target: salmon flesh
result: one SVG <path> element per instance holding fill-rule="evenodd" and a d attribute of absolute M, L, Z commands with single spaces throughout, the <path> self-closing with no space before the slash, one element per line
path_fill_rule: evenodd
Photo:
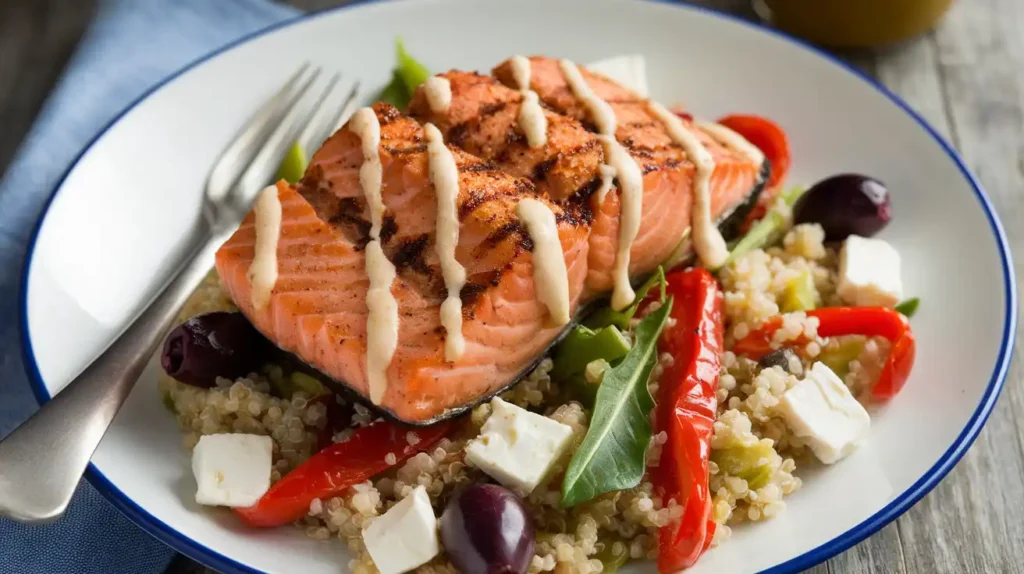
<path fill-rule="evenodd" d="M 525 97 L 506 62 L 495 68 L 492 76 L 456 71 L 438 75 L 450 84 L 451 102 L 443 112 L 433 111 L 422 88 L 413 96 L 408 115 L 385 103 L 371 106 L 380 126 L 381 199 L 384 207 L 377 239 L 371 238 L 371 209 L 359 177 L 365 156 L 360 136 L 347 123 L 314 154 L 302 179 L 295 187 L 282 182 L 275 185 L 281 209 L 280 233 L 276 249 L 278 274 L 266 304 L 255 305 L 249 272 L 256 255 L 256 214 L 251 212 L 217 253 L 215 264 L 224 288 L 249 320 L 272 342 L 359 396 L 370 397 L 367 357 L 368 289 L 367 244 L 375 239 L 396 272 L 390 290 L 398 310 L 398 339 L 386 373 L 388 385 L 375 406 L 391 417 L 410 424 L 428 424 L 459 414 L 509 387 L 531 370 L 585 312 L 609 295 L 619 238 L 620 196 L 614 189 L 598 199 L 604 153 L 587 110 L 568 87 L 555 59 L 533 57 L 530 87 L 538 96 L 548 126 L 545 144 L 531 148 L 517 118 Z M 690 229 L 695 167 L 648 108 L 649 102 L 610 80 L 580 68 L 595 94 L 610 104 L 618 121 L 615 137 L 641 168 L 643 187 L 640 231 L 630 246 L 628 272 L 632 281 L 640 281 L 678 252 Z M 466 282 L 459 292 L 465 352 L 453 362 L 446 359 L 441 307 L 448 293 L 437 248 L 438 194 L 431 180 L 424 124 L 437 126 L 457 168 L 458 193 L 454 201 L 459 224 L 455 258 L 465 270 Z M 760 194 L 769 172 L 695 127 L 689 126 L 716 161 L 710 182 L 712 216 L 722 228 L 735 229 Z M 553 215 L 563 259 L 572 323 L 559 325 L 539 296 L 534 273 L 535 242 L 517 215 L 516 205 L 527 197 L 542 203 Z"/>

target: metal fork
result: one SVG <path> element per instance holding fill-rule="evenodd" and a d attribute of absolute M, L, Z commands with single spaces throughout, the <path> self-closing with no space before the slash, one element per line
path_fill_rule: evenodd
<path fill-rule="evenodd" d="M 313 93 L 323 70 L 306 64 L 299 68 L 271 98 L 258 109 L 213 166 L 206 183 L 201 222 L 192 248 L 158 293 L 121 334 L 76 378 L 0 443 L 0 515 L 32 524 L 52 521 L 63 514 L 96 447 L 180 309 L 208 271 L 214 252 L 248 212 L 259 190 L 267 185 L 291 144 L 296 141 L 313 150 L 350 116 L 359 89 L 357 81 L 339 105 L 324 105 L 336 89 L 341 76 L 335 73 L 310 104 L 308 96 Z"/>

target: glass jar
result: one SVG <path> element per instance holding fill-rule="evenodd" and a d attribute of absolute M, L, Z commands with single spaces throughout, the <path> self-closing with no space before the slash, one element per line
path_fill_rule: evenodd
<path fill-rule="evenodd" d="M 844 48 L 870 48 L 890 44 L 914 37 L 931 29 L 951 6 L 953 0 L 753 0 L 755 9 L 765 22 L 788 33 L 827 47 Z"/>

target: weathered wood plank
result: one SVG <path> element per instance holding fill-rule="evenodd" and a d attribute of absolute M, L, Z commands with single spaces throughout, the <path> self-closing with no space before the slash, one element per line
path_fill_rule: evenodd
<path fill-rule="evenodd" d="M 1024 184 L 1024 84 L 1019 76 L 1024 67 L 1024 7 L 1014 0 L 978 0 L 960 3 L 932 36 L 944 113 L 939 114 L 931 79 L 914 73 L 917 68 L 893 70 L 892 84 L 953 140 L 990 195 L 1005 224 L 1013 251 L 1024 252 L 1024 214 L 1020 194 Z M 1014 511 L 1024 499 L 1024 465 L 1021 418 L 1024 414 L 1024 392 L 1019 359 L 1014 363 L 1001 400 L 975 446 L 938 488 L 899 520 L 908 572 L 948 573 L 973 572 L 1023 572 L 1024 527 Z M 950 119 L 946 126 L 938 119 L 945 114 Z M 911 75 L 905 82 L 898 77 L 904 73 Z M 1023 267 L 1016 265 L 1018 276 Z"/>

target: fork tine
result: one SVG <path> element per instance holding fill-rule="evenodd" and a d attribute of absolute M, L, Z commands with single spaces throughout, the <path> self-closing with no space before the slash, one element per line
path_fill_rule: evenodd
<path fill-rule="evenodd" d="M 310 66 L 308 62 L 301 65 L 284 83 L 281 88 L 266 101 L 247 121 L 244 127 L 218 157 L 207 179 L 207 195 L 211 197 L 225 195 L 238 180 L 245 168 L 250 163 L 262 144 L 270 135 L 293 103 L 285 103 L 296 82 L 302 77 Z"/>
<path fill-rule="evenodd" d="M 287 112 L 276 130 L 271 134 L 262 147 L 256 154 L 250 166 L 245 171 L 237 185 L 240 192 L 247 197 L 254 195 L 257 190 L 265 186 L 277 169 L 289 147 L 291 146 L 299 132 L 314 112 L 314 107 L 307 105 L 299 105 L 320 73 L 318 68 L 311 77 L 307 79 L 289 101 Z"/>
<path fill-rule="evenodd" d="M 305 126 L 296 140 L 306 153 L 310 154 L 318 148 L 327 137 L 324 133 L 322 116 L 326 113 L 324 103 L 337 85 L 341 78 L 341 73 L 335 73 L 329 81 L 327 86 L 321 93 L 314 105 L 312 116 Z"/>
<path fill-rule="evenodd" d="M 356 81 L 352 88 L 347 95 L 332 125 L 327 123 L 331 130 L 324 139 L 331 134 L 340 129 L 347 121 L 354 112 L 354 108 L 360 86 L 359 81 Z"/>

